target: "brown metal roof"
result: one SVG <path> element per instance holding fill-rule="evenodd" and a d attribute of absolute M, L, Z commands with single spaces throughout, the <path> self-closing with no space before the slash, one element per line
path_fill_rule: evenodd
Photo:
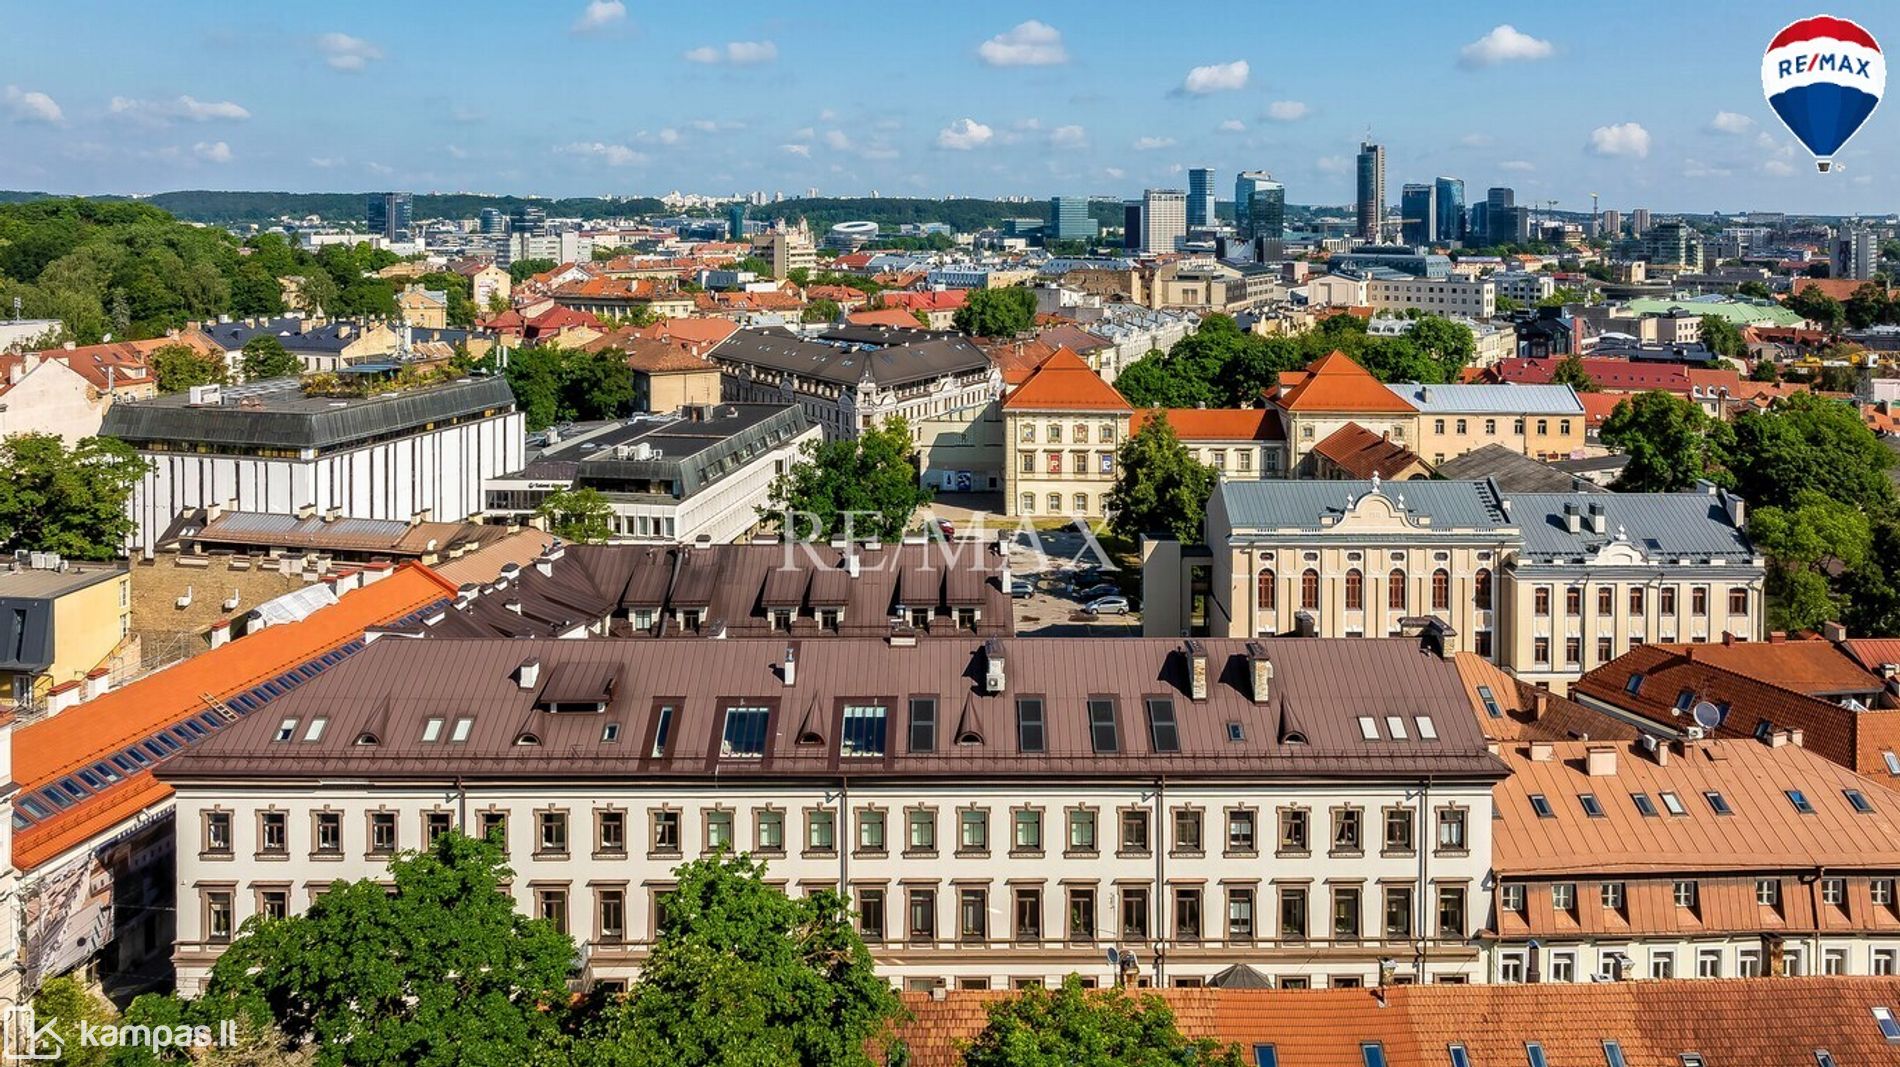
<path fill-rule="evenodd" d="M 1249 642 L 1206 639 L 1206 699 L 1191 699 L 1189 652 L 1174 639 L 993 639 L 1002 656 L 1003 691 L 987 691 L 990 656 L 979 638 L 940 638 L 897 647 L 878 640 L 835 637 L 821 640 L 709 639 L 696 641 L 376 640 L 362 653 L 174 760 L 171 777 L 353 775 L 382 779 L 663 776 L 674 777 L 974 775 L 993 777 L 1154 776 L 1495 779 L 1503 773 L 1472 716 L 1455 665 L 1404 639 L 1269 639 L 1255 643 L 1274 668 L 1266 701 L 1252 700 Z M 619 673 L 605 713 L 532 713 L 537 691 L 520 686 L 518 667 L 530 658 L 557 677 Z M 844 757 L 839 750 L 846 704 L 887 707 L 886 755 Z M 768 714 L 763 755 L 752 759 L 721 754 L 727 715 L 731 707 L 764 707 Z M 912 698 L 935 700 L 937 736 L 931 751 L 910 751 L 907 728 Z M 1113 751 L 1094 750 L 1086 701 L 1111 698 L 1118 726 Z M 1147 699 L 1166 700 L 1178 724 L 1179 752 L 1156 749 Z M 1042 701 L 1045 745 L 1025 750 L 1018 729 L 1019 698 Z M 330 719 L 318 742 L 274 742 L 279 719 Z M 465 743 L 422 742 L 424 721 L 472 719 Z M 1284 704 L 1298 705 L 1305 744 L 1284 743 L 1277 728 Z M 389 708 L 379 746 L 356 745 L 354 739 L 385 702 Z M 661 706 L 674 708 L 665 754 L 653 758 L 653 734 Z M 538 745 L 516 744 L 525 719 L 536 720 Z M 795 656 L 792 685 L 783 680 L 787 650 Z M 981 741 L 957 745 L 951 726 Z M 619 723 L 616 740 L 604 739 L 608 722 Z M 800 733 L 824 739 L 801 745 Z"/>

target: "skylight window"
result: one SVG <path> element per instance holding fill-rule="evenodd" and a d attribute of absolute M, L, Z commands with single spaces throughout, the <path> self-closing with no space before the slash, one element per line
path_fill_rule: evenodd
<path fill-rule="evenodd" d="M 1828 1050 L 1824 1049 L 1816 1049 L 1814 1053 L 1817 1067 L 1836 1067 L 1836 1063 L 1834 1058 Z"/>
<path fill-rule="evenodd" d="M 1796 811 L 1801 814 L 1814 814 L 1815 809 L 1800 789 L 1791 789 L 1783 791 Z"/>
<path fill-rule="evenodd" d="M 1540 1043 L 1536 1042 L 1526 1042 L 1527 1067 L 1548 1067 L 1545 1053 Z"/>
<path fill-rule="evenodd" d="M 671 705 L 663 705 L 658 709 L 656 726 L 653 744 L 649 754 L 654 758 L 664 758 L 667 753 L 667 747 L 674 710 Z"/>
<path fill-rule="evenodd" d="M 1361 1048 L 1364 1067 L 1387 1067 L 1387 1060 L 1381 1043 L 1375 1042 L 1363 1042 Z"/>
<path fill-rule="evenodd" d="M 1226 737 L 1231 744 L 1245 741 L 1245 731 L 1244 724 L 1238 721 L 1228 721 L 1226 725 Z"/>
<path fill-rule="evenodd" d="M 473 722 L 472 717 L 458 717 L 453 725 L 450 737 L 451 742 L 459 743 L 466 742 L 471 734 Z"/>
<path fill-rule="evenodd" d="M 1018 697 L 1017 702 L 1017 720 L 1020 751 L 1028 753 L 1039 753 L 1044 751 L 1046 746 L 1044 725 L 1043 700 L 1035 697 Z"/>
<path fill-rule="evenodd" d="M 1579 802 L 1587 816 L 1593 818 L 1604 818 L 1604 811 L 1595 794 L 1585 793 L 1579 795 Z"/>
<path fill-rule="evenodd" d="M 1491 688 L 1487 685 L 1478 685 L 1477 692 L 1489 718 L 1502 718 L 1502 713 L 1500 707 Z"/>
<path fill-rule="evenodd" d="M 1371 716 L 1359 716 L 1357 720 L 1361 734 L 1363 739 L 1369 741 L 1379 740 L 1379 736 L 1376 722 Z"/>
<path fill-rule="evenodd" d="M 1166 698 L 1149 698 L 1144 702 L 1149 720 L 1152 746 L 1156 753 L 1176 753 L 1180 751 L 1179 729 L 1172 701 Z"/>
<path fill-rule="evenodd" d="M 1892 750 L 1883 750 L 1882 757 L 1888 773 L 1893 776 L 1900 776 L 1900 755 Z"/>
<path fill-rule="evenodd" d="M 769 712 L 767 708 L 754 706 L 729 706 L 726 711 L 722 740 L 721 756 L 736 758 L 758 758 L 763 756 Z"/>
<path fill-rule="evenodd" d="M 1883 1006 L 1875 1006 L 1870 1010 L 1883 1038 L 1890 1043 L 1900 1043 L 1900 1021 L 1896 1021 L 1894 1014 L 1890 1008 Z"/>
<path fill-rule="evenodd" d="M 1629 794 L 1639 813 L 1645 817 L 1658 817 L 1658 812 L 1654 804 L 1648 795 L 1642 792 Z"/>
<path fill-rule="evenodd" d="M 1386 717 L 1387 734 L 1394 740 L 1407 740 L 1408 734 L 1402 716 L 1392 715 Z"/>
<path fill-rule="evenodd" d="M 1430 716 L 1414 716 L 1414 722 L 1418 736 L 1421 740 L 1434 741 L 1438 739 L 1435 723 Z"/>
<path fill-rule="evenodd" d="M 439 741 L 444 721 L 441 717 L 429 717 L 425 722 L 421 737 L 423 743 L 434 743 Z"/>
<path fill-rule="evenodd" d="M 1639 694 L 1645 679 L 1643 674 L 1639 673 L 1631 673 L 1629 676 L 1625 686 L 1626 692 L 1633 695 Z"/>
<path fill-rule="evenodd" d="M 618 722 L 608 722 L 603 725 L 602 736 L 601 740 L 605 743 L 613 743 L 619 740 L 621 726 Z"/>
<path fill-rule="evenodd" d="M 1725 798 L 1718 790 L 1708 790 L 1702 793 L 1713 811 L 1719 815 L 1729 815 L 1734 813 Z"/>
<path fill-rule="evenodd" d="M 886 751 L 887 708 L 882 705 L 847 705 L 844 710 L 844 720 L 840 743 L 840 755 L 850 757 L 882 757 Z"/>
<path fill-rule="evenodd" d="M 1843 789 L 1843 794 L 1856 813 L 1863 814 L 1872 813 L 1874 809 L 1869 799 L 1859 789 Z"/>
<path fill-rule="evenodd" d="M 1682 803 L 1679 797 L 1673 792 L 1664 791 L 1659 794 L 1665 809 L 1673 816 L 1680 817 L 1688 815 L 1686 808 Z"/>
<path fill-rule="evenodd" d="M 1678 693 L 1674 706 L 1677 711 L 1687 711 L 1694 702 L 1695 695 L 1693 690 L 1685 688 Z"/>
<path fill-rule="evenodd" d="M 287 742 L 294 736 L 296 728 L 299 722 L 298 718 L 286 718 L 281 721 L 273 738 L 274 742 Z"/>
<path fill-rule="evenodd" d="M 1464 1045 L 1455 1043 L 1448 1046 L 1448 1056 L 1451 1067 L 1472 1067 L 1468 1051 Z"/>
<path fill-rule="evenodd" d="M 1604 1040 L 1603 1047 L 1606 1067 L 1628 1067 L 1619 1042 L 1615 1040 Z"/>
<path fill-rule="evenodd" d="M 306 727 L 302 740 L 306 742 L 315 742 L 321 740 L 327 724 L 327 717 L 318 716 L 312 718 Z"/>
<path fill-rule="evenodd" d="M 1546 819 L 1554 818 L 1554 812 L 1547 798 L 1542 794 L 1532 794 L 1529 798 L 1531 806 L 1538 817 Z"/>
<path fill-rule="evenodd" d="M 1256 1067 L 1278 1067 L 1279 1063 L 1275 1046 L 1270 1044 L 1255 1044 L 1253 1048 L 1253 1062 Z"/>
<path fill-rule="evenodd" d="M 1109 698 L 1092 698 L 1087 701 L 1087 711 L 1092 749 L 1096 754 L 1111 754 L 1119 751 L 1119 741 L 1114 701 Z"/>

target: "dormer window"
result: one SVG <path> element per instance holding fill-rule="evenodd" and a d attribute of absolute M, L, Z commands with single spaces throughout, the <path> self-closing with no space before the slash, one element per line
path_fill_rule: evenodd
<path fill-rule="evenodd" d="M 366 731 L 358 735 L 355 743 L 359 746 L 375 746 L 381 744 L 378 736 L 372 732 Z"/>
<path fill-rule="evenodd" d="M 884 705 L 849 705 L 845 707 L 839 754 L 847 757 L 870 757 L 883 756 L 886 751 L 887 725 L 887 710 Z"/>
<path fill-rule="evenodd" d="M 764 754 L 769 711 L 766 707 L 734 705 L 727 708 L 722 737 L 721 756 L 729 758 L 761 758 Z"/>
<path fill-rule="evenodd" d="M 299 722 L 298 718 L 286 718 L 281 721 L 273 737 L 274 742 L 287 742 L 294 736 L 296 728 Z"/>
<path fill-rule="evenodd" d="M 519 746 L 538 746 L 541 742 L 539 736 L 531 732 L 523 732 L 517 738 L 515 743 Z"/>

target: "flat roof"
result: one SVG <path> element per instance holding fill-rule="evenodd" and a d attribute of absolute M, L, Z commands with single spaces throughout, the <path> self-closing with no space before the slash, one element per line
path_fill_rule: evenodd
<path fill-rule="evenodd" d="M 100 433 L 137 445 L 147 442 L 189 442 L 243 447 L 324 448 L 391 434 L 418 432 L 427 424 L 460 417 L 514 410 L 513 394 L 504 378 L 469 378 L 367 397 L 338 397 L 306 394 L 298 378 L 279 378 L 220 389 L 216 402 L 193 404 L 189 393 L 166 394 L 143 400 L 120 400 L 107 411 Z"/>

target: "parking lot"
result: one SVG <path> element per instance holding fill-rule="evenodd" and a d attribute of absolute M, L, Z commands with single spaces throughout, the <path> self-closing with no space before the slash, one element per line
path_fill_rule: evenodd
<path fill-rule="evenodd" d="M 1040 546 L 1026 535 L 1019 535 L 1010 547 L 1011 576 L 1030 581 L 1036 589 L 1030 597 L 1014 600 L 1018 633 L 1052 636 L 1139 636 L 1140 617 L 1137 609 L 1122 615 L 1090 615 L 1081 609 L 1091 596 L 1084 593 L 1090 586 L 1114 586 L 1122 596 L 1123 579 L 1133 576 L 1103 568 L 1110 565 L 1087 551 L 1087 541 L 1074 531 L 1039 532 Z M 1139 601 L 1130 595 L 1131 608 L 1139 609 Z M 1128 588 L 1136 588 L 1139 583 L 1129 582 Z"/>

